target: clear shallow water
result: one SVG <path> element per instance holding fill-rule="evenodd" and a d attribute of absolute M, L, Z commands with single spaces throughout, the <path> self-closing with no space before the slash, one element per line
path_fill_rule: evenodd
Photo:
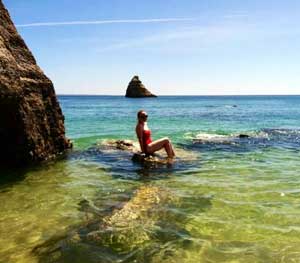
<path fill-rule="evenodd" d="M 11 172 L 2 172 L 0 191 L 0 201 L 2 205 L 0 212 L 0 262 L 180 262 L 218 262 L 300 262 L 300 167 L 299 162 L 300 130 L 300 97 L 260 97 L 165 97 L 137 100 L 120 97 L 83 97 L 61 96 L 60 101 L 65 115 L 68 136 L 74 140 L 75 149 L 68 159 L 26 171 L 17 171 L 18 177 L 13 177 Z M 146 169 L 130 161 L 130 156 L 125 153 L 109 153 L 88 150 L 95 142 L 105 139 L 135 139 L 134 129 L 136 112 L 141 108 L 146 109 L 149 115 L 149 125 L 153 132 L 154 139 L 164 136 L 170 137 L 183 154 L 193 157 L 191 162 L 180 161 L 172 167 L 151 167 Z M 99 229 L 102 240 L 89 239 L 88 233 Z M 237 134 L 248 134 L 250 138 L 236 138 Z M 105 218 L 109 219 L 105 227 L 101 222 Z M 121 211 L 112 219 L 116 211 Z"/>

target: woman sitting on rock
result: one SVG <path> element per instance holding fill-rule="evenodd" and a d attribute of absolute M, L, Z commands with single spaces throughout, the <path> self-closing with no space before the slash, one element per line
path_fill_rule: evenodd
<path fill-rule="evenodd" d="M 175 155 L 172 145 L 169 139 L 168 138 L 164 138 L 154 141 L 152 141 L 151 136 L 151 132 L 149 128 L 148 129 L 147 120 L 148 116 L 146 112 L 144 110 L 140 110 L 137 114 L 138 122 L 136 126 L 136 133 L 140 143 L 141 151 L 147 155 L 150 155 L 164 148 L 167 154 L 169 159 L 174 159 Z"/>

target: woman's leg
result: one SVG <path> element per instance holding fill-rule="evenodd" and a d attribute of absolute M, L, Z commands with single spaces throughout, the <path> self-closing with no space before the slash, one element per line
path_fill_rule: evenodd
<path fill-rule="evenodd" d="M 167 138 L 163 138 L 159 140 L 157 140 L 151 143 L 147 146 L 147 150 L 149 153 L 153 153 L 163 148 L 165 149 L 167 154 L 169 158 L 173 158 L 175 155 L 172 145 L 169 139 Z"/>
<path fill-rule="evenodd" d="M 175 157 L 175 154 L 173 146 L 171 142 L 172 141 L 169 141 L 171 150 L 173 157 Z"/>

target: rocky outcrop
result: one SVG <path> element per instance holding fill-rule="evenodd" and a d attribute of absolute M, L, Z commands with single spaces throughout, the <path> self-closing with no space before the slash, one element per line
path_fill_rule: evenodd
<path fill-rule="evenodd" d="M 130 160 L 135 163 L 139 163 L 145 168 L 151 168 L 169 166 L 170 164 L 181 163 L 181 165 L 187 164 L 198 160 L 198 154 L 192 151 L 187 151 L 181 148 L 175 146 L 176 157 L 172 161 L 167 158 L 167 155 L 164 149 L 162 149 L 150 155 L 146 155 L 140 151 L 140 147 L 138 141 L 126 140 L 104 140 L 99 142 L 87 150 L 84 154 L 85 156 L 90 155 L 93 159 L 98 155 L 107 160 L 110 160 L 110 162 L 118 162 L 119 164 L 123 161 Z M 114 157 L 113 159 L 108 156 Z"/>
<path fill-rule="evenodd" d="M 132 154 L 132 156 L 131 160 L 134 162 L 139 163 L 145 167 L 149 166 L 158 165 L 164 165 L 169 164 L 164 150 L 163 149 L 151 155 L 145 155 L 144 153 L 140 152 L 140 147 L 138 143 L 130 140 L 107 140 L 99 143 L 96 147 L 104 153 L 105 152 L 113 151 L 117 150 L 126 152 Z"/>
<path fill-rule="evenodd" d="M 171 193 L 166 189 L 154 186 L 143 186 L 136 190 L 134 196 L 126 203 L 125 203 L 121 209 L 115 209 L 112 214 L 103 218 L 99 225 L 99 229 L 96 230 L 87 234 L 86 238 L 89 241 L 100 246 L 105 246 L 109 247 L 113 243 L 115 249 L 125 251 L 131 250 L 144 245 L 147 245 L 147 241 L 151 240 L 151 235 L 157 226 L 156 224 L 165 216 L 163 208 L 172 203 L 176 203 L 177 199 L 174 194 Z"/>
<path fill-rule="evenodd" d="M 0 143 L 1 147 L 0 152 L 0 164 L 26 164 L 39 162 L 50 158 L 56 156 L 72 146 L 65 136 L 64 117 L 56 97 L 52 82 L 45 76 L 43 72 L 38 66 L 32 54 L 18 33 L 10 17 L 1 0 L 0 1 Z"/>
<path fill-rule="evenodd" d="M 153 97 L 157 97 L 157 96 L 153 94 L 148 90 L 145 87 L 140 80 L 138 76 L 134 76 L 130 82 L 127 89 L 126 93 L 126 97 L 132 98 L 136 98 Z"/>

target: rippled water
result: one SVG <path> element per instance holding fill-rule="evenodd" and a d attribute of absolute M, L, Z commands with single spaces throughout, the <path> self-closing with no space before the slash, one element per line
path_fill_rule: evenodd
<path fill-rule="evenodd" d="M 74 140 L 75 148 L 67 159 L 24 171 L 1 171 L 0 187 L 0 262 L 199 262 L 300 262 L 300 167 L 299 162 L 300 130 L 300 97 L 165 97 L 137 100 L 118 97 L 83 97 L 61 96 L 60 101 L 65 114 L 68 136 Z M 178 150 L 178 161 L 172 166 L 156 166 L 144 167 L 131 161 L 131 155 L 121 151 L 109 151 L 95 147 L 95 143 L 110 139 L 134 139 L 135 113 L 142 108 L 146 109 L 149 115 L 149 125 L 153 132 L 154 139 L 164 136 L 170 137 Z"/>

